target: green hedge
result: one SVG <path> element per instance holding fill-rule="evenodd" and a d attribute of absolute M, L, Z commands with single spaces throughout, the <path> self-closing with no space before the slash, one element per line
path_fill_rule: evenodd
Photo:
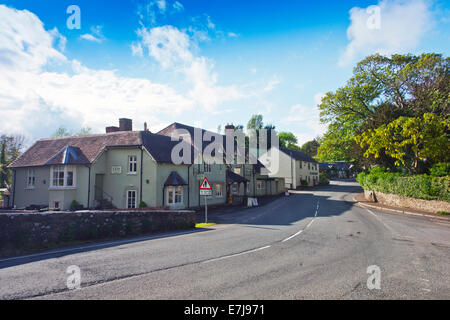
<path fill-rule="evenodd" d="M 421 175 L 409 176 L 399 173 L 386 172 L 381 168 L 374 168 L 370 173 L 364 172 L 360 173 L 357 177 L 357 180 L 365 190 L 369 190 L 378 191 L 384 193 L 396 194 L 409 197 L 428 200 L 438 200 L 450 202 L 450 176 L 436 177 L 428 175 Z"/>

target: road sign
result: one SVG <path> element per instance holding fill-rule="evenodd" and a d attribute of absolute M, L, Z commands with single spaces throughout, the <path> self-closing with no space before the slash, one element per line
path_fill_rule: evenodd
<path fill-rule="evenodd" d="M 200 195 L 205 196 L 204 200 L 205 202 L 205 223 L 207 223 L 208 219 L 207 220 L 208 215 L 207 206 L 207 196 L 211 196 L 212 194 L 212 187 L 207 178 L 205 176 L 202 182 L 199 187 Z"/>
<path fill-rule="evenodd" d="M 200 195 L 203 196 L 212 196 L 212 190 L 206 190 L 200 189 Z"/>
<path fill-rule="evenodd" d="M 212 187 L 207 178 L 205 177 L 200 185 L 199 189 L 202 190 L 212 190 Z"/>

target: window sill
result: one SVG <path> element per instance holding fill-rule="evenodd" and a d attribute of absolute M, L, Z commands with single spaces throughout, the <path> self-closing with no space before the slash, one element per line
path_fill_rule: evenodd
<path fill-rule="evenodd" d="M 133 176 L 137 175 L 137 172 L 128 172 L 127 175 Z"/>
<path fill-rule="evenodd" d="M 72 187 L 49 187 L 49 190 L 52 191 L 67 190 L 74 190 L 78 189 L 74 186 L 70 186 Z"/>

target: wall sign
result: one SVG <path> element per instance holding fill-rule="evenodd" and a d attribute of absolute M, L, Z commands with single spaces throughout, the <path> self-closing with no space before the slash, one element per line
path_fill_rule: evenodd
<path fill-rule="evenodd" d="M 111 174 L 121 174 L 122 172 L 122 167 L 120 166 L 112 166 L 111 169 Z"/>

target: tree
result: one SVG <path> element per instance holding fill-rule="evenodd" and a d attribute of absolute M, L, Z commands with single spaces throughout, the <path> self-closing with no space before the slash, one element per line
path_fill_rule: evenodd
<path fill-rule="evenodd" d="M 292 133 L 290 132 L 280 132 L 278 135 L 279 139 L 279 143 L 281 147 L 288 148 L 292 148 L 292 147 L 297 145 L 298 141 L 297 137 Z"/>
<path fill-rule="evenodd" d="M 263 116 L 259 114 L 257 115 L 252 115 L 251 119 L 249 120 L 247 125 L 247 129 L 252 129 L 257 131 L 264 128 L 263 120 Z"/>
<path fill-rule="evenodd" d="M 394 55 L 387 57 L 376 54 L 368 57 L 359 63 L 354 69 L 354 73 L 345 86 L 326 94 L 319 106 L 321 113 L 321 121 L 329 125 L 329 129 L 322 139 L 318 154 L 322 161 L 336 161 L 335 156 L 342 156 L 342 161 L 356 156 L 362 161 L 362 153 L 356 152 L 352 156 L 348 155 L 349 150 L 356 151 L 354 138 L 368 129 L 375 129 L 400 117 L 417 117 L 429 112 L 442 116 L 449 115 L 450 77 L 449 68 L 450 60 L 438 54 L 423 54 L 419 56 L 409 55 Z M 392 159 L 381 152 L 378 159 L 372 158 L 373 162 L 387 166 L 393 164 Z"/>
<path fill-rule="evenodd" d="M 309 141 L 305 143 L 301 146 L 300 150 L 305 153 L 311 157 L 316 157 L 318 149 L 320 146 L 319 139 L 317 138 L 310 141 Z"/>
<path fill-rule="evenodd" d="M 12 181 L 12 175 L 11 171 L 6 167 L 10 164 L 20 155 L 23 148 L 24 142 L 24 137 L 20 135 L 2 135 L 0 138 L 0 187 L 2 187 L 6 184 L 11 185 Z"/>
<path fill-rule="evenodd" d="M 88 135 L 92 133 L 92 129 L 88 127 L 82 127 L 78 133 L 74 133 L 69 130 L 66 127 L 60 126 L 51 137 L 54 138 L 64 137 L 77 136 L 83 136 Z"/>
<path fill-rule="evenodd" d="M 376 129 L 370 129 L 355 138 L 356 142 L 363 148 L 367 148 L 364 154 L 367 157 L 373 154 L 375 158 L 379 158 L 382 151 L 387 155 L 395 159 L 397 166 L 403 165 L 412 173 L 418 174 L 420 170 L 420 161 L 428 160 L 432 162 L 450 162 L 450 142 L 448 133 L 450 130 L 450 120 L 446 119 L 442 119 L 433 113 L 426 113 L 421 117 L 401 117 L 388 124 L 383 125 Z"/>

